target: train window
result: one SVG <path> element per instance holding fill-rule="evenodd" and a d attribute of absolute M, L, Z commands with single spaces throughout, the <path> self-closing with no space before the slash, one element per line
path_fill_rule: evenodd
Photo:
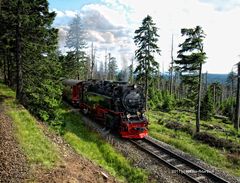
<path fill-rule="evenodd" d="M 105 108 L 111 109 L 112 105 L 111 104 L 111 99 L 106 97 L 107 96 L 100 95 L 93 93 L 87 93 L 87 95 L 85 95 L 85 102 L 90 105 L 93 106 L 99 105 Z"/>
<path fill-rule="evenodd" d="M 103 97 L 100 96 L 95 94 L 88 93 L 86 96 L 86 102 L 90 105 L 91 105 L 102 103 L 100 102 L 104 100 Z"/>

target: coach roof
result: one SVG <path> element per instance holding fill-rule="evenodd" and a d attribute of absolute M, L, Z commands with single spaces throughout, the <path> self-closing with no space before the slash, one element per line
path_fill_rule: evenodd
<path fill-rule="evenodd" d="M 66 85 L 72 86 L 80 84 L 82 81 L 81 80 L 67 79 L 68 80 L 63 80 L 63 84 Z"/>

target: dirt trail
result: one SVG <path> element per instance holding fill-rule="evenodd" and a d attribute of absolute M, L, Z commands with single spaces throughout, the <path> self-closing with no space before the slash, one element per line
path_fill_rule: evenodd
<path fill-rule="evenodd" d="M 27 177 L 29 169 L 26 158 L 21 151 L 18 144 L 15 139 L 13 133 L 14 133 L 12 123 L 10 119 L 5 115 L 4 115 L 3 111 L 0 105 L 0 182 L 5 182 L 3 183 L 12 182 L 23 182 L 23 180 Z"/>
<path fill-rule="evenodd" d="M 35 182 L 54 183 L 52 182 L 61 183 L 61 182 L 68 183 L 66 182 L 75 183 L 110 183 L 117 182 L 114 177 L 109 175 L 100 167 L 95 164 L 89 160 L 78 155 L 74 151 L 69 145 L 64 142 L 62 138 L 48 131 L 47 127 L 39 121 L 39 126 L 44 132 L 47 137 L 51 139 L 58 148 L 60 152 L 61 161 L 52 169 L 48 170 L 38 165 L 29 165 L 26 158 L 23 153 L 18 143 L 15 138 L 14 131 L 14 127 L 11 120 L 5 113 L 1 101 L 0 102 L 0 182 L 8 183 L 9 182 Z"/>
<path fill-rule="evenodd" d="M 79 155 L 66 143 L 64 141 L 61 137 L 48 131 L 48 127 L 43 123 L 39 122 L 40 127 L 48 138 L 51 139 L 53 143 L 57 145 L 57 146 L 61 151 L 62 160 L 63 160 L 58 166 L 51 171 L 47 172 L 46 170 L 42 170 L 40 169 L 36 171 L 38 175 L 38 179 L 36 179 L 40 182 L 57 182 L 55 183 L 62 182 L 66 182 L 93 183 L 115 183 L 117 182 L 114 177 L 110 176 L 107 172 L 89 160 Z"/>

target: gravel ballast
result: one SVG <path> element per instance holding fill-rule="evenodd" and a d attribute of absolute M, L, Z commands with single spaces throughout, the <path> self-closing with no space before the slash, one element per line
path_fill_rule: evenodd
<path fill-rule="evenodd" d="M 133 166 L 135 166 L 141 168 L 145 170 L 150 173 L 149 180 L 149 181 L 165 183 L 188 183 L 189 181 L 184 177 L 178 174 L 174 173 L 174 171 L 163 164 L 162 165 L 159 161 L 152 157 L 148 154 L 140 150 L 136 147 L 131 142 L 126 139 L 122 139 L 113 134 L 112 134 L 108 131 L 106 131 L 103 127 L 96 123 L 91 121 L 89 118 L 82 116 L 83 120 L 85 124 L 99 133 L 106 140 L 111 144 L 128 159 L 132 162 Z"/>
<path fill-rule="evenodd" d="M 89 126 L 96 131 L 100 133 L 103 138 L 105 139 L 127 158 L 132 162 L 134 166 L 139 167 L 144 169 L 150 173 L 150 179 L 156 180 L 158 182 L 170 182 L 174 183 L 189 182 L 189 180 L 182 176 L 176 173 L 171 169 L 146 153 L 140 150 L 133 144 L 129 141 L 125 139 L 120 138 L 106 130 L 100 125 L 92 121 L 88 118 L 83 116 L 83 120 L 85 124 Z M 182 151 L 177 149 L 172 146 L 165 143 L 152 138 L 152 137 L 148 136 L 147 138 L 151 138 L 166 148 L 187 159 L 206 169 L 215 173 L 215 174 L 232 183 L 240 183 L 240 178 L 232 176 L 227 173 L 207 164 L 200 160 Z"/>

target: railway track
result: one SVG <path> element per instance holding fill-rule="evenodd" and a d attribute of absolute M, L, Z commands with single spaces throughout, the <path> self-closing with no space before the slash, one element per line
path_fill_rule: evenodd
<path fill-rule="evenodd" d="M 196 164 L 184 158 L 169 150 L 157 143 L 153 140 L 150 138 L 146 138 L 142 139 L 134 140 L 129 140 L 139 148 L 150 154 L 162 162 L 163 162 L 173 169 L 172 172 L 180 174 L 184 176 L 192 182 L 201 183 L 229 183 L 229 182 L 223 179 L 212 172 L 204 168 L 203 168 Z"/>

